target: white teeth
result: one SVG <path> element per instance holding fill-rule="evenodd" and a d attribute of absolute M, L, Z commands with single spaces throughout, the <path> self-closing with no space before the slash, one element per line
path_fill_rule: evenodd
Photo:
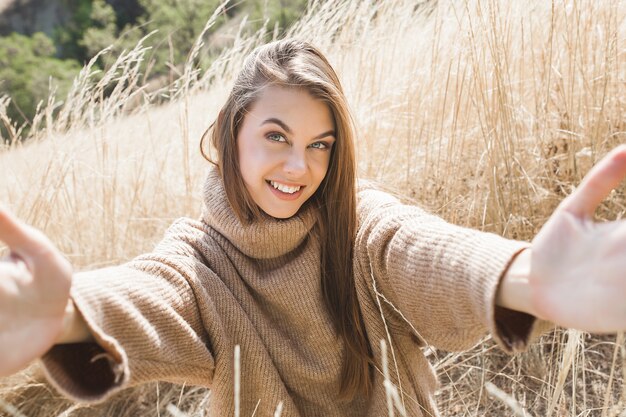
<path fill-rule="evenodd" d="M 288 186 L 278 183 L 274 181 L 270 181 L 270 184 L 275 188 L 285 193 L 293 194 L 294 193 L 300 190 L 301 186 Z"/>

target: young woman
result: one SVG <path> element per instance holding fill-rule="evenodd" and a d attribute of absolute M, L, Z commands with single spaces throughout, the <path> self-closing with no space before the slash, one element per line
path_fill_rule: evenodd
<path fill-rule="evenodd" d="M 524 349 L 541 320 L 594 332 L 612 332 L 626 329 L 626 276 L 626 225 L 622 222 L 595 224 L 590 220 L 596 207 L 626 173 L 626 147 L 620 146 L 597 164 L 573 194 L 564 200 L 531 244 L 450 225 L 365 183 L 356 184 L 352 122 L 338 78 L 322 53 L 306 43 L 286 39 L 259 47 L 249 56 L 209 135 L 219 157 L 207 177 L 204 193 L 205 208 L 200 220 L 182 219 L 174 223 L 154 251 L 121 266 L 76 274 L 47 238 L 4 211 L 0 211 L 0 237 L 12 250 L 0 267 L 0 376 L 14 373 L 39 356 L 51 382 L 71 399 L 99 402 L 122 388 L 152 380 L 165 380 L 211 387 L 210 415 L 233 415 L 236 401 L 242 415 L 270 416 L 281 402 L 285 416 L 379 416 L 387 414 L 380 341 L 387 340 L 392 379 L 410 416 L 436 416 L 434 375 L 420 348 L 426 344 L 449 350 L 469 348 L 488 332 L 508 352 Z M 234 393 L 234 353 L 237 345 L 241 353 L 241 391 Z"/>

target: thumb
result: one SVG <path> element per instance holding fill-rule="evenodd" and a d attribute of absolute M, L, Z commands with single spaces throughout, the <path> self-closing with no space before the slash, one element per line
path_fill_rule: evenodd
<path fill-rule="evenodd" d="M 602 201 L 608 196 L 610 192 L 620 184 L 626 175 L 626 145 L 620 145 L 612 150 L 595 165 L 584 178 L 581 183 L 574 192 L 567 197 L 558 208 L 569 212 L 578 217 L 592 217 L 595 211 Z"/>
<path fill-rule="evenodd" d="M 43 233 L 23 222 L 4 207 L 0 207 L 0 241 L 4 242 L 12 251 L 24 258 L 29 258 L 35 255 L 44 253 L 49 251 L 50 243 Z"/>

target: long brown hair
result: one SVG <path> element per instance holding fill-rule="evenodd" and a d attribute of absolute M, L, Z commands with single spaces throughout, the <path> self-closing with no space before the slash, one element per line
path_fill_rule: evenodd
<path fill-rule="evenodd" d="M 323 54 L 308 43 L 287 38 L 258 47 L 247 57 L 230 94 L 217 119 L 201 139 L 201 150 L 204 157 L 217 165 L 224 182 L 227 196 L 235 212 L 242 222 L 254 221 L 260 214 L 260 210 L 247 191 L 241 177 L 236 144 L 238 132 L 246 112 L 254 102 L 263 88 L 270 84 L 290 88 L 303 89 L 327 104 L 334 118 L 336 141 L 332 149 L 327 173 L 319 188 L 306 204 L 314 204 L 317 208 L 318 218 L 316 228 L 321 244 L 321 283 L 324 299 L 336 332 L 344 341 L 346 348 L 343 364 L 340 394 L 342 399 L 349 401 L 358 393 L 365 395 L 370 392 L 373 376 L 372 367 L 372 355 L 357 298 L 353 272 L 353 244 L 357 226 L 356 203 L 356 167 L 354 145 L 354 126 L 340 82 L 335 72 Z M 205 153 L 203 143 L 206 137 L 211 137 L 211 144 L 217 152 L 217 162 Z"/>

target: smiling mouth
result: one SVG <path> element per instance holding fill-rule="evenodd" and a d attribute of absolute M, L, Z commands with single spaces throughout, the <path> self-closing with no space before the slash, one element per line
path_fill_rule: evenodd
<path fill-rule="evenodd" d="M 299 191 L 305 187 L 303 186 L 290 186 L 286 185 L 270 180 L 266 180 L 267 183 L 276 190 L 277 190 L 283 193 L 291 195 L 295 194 Z"/>

